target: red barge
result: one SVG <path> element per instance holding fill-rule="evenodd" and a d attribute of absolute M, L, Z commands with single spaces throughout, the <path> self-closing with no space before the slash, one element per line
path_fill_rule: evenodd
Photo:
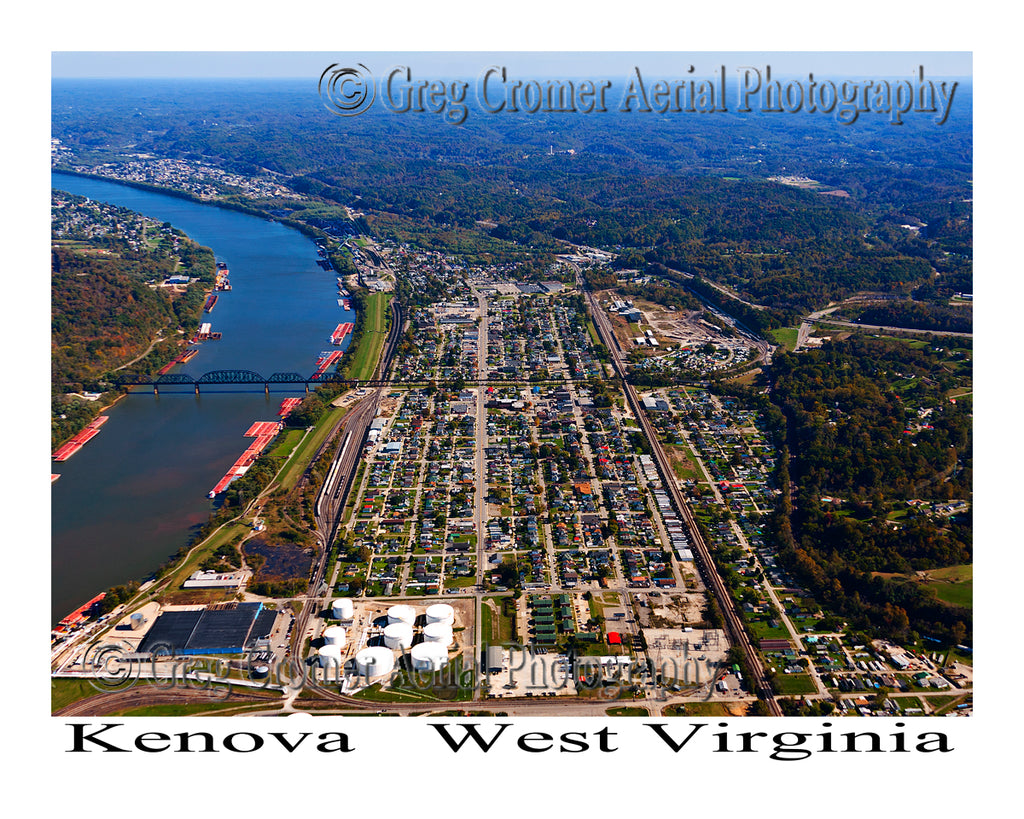
<path fill-rule="evenodd" d="M 231 482 L 245 474 L 256 459 L 277 435 L 283 427 L 283 423 L 279 421 L 258 421 L 253 423 L 243 436 L 252 437 L 256 439 L 236 461 L 222 478 L 208 494 L 209 498 L 213 499 L 218 494 L 224 491 Z"/>
<path fill-rule="evenodd" d="M 64 461 L 79 450 L 86 443 L 99 433 L 99 429 L 109 418 L 109 416 L 99 416 L 88 424 L 78 433 L 61 446 L 52 456 L 55 461 Z"/>
<path fill-rule="evenodd" d="M 354 324 L 350 322 L 348 323 L 339 324 L 330 337 L 330 342 L 335 345 L 340 345 L 348 334 L 351 333 L 354 328 Z"/>

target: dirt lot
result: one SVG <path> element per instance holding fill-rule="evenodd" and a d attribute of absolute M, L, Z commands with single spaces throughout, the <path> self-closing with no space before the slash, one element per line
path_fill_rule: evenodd
<path fill-rule="evenodd" d="M 639 604 L 639 615 L 641 624 L 644 628 L 669 629 L 700 621 L 704 598 L 703 594 L 680 594 L 656 593 L 651 592 L 644 595 L 636 595 Z"/>

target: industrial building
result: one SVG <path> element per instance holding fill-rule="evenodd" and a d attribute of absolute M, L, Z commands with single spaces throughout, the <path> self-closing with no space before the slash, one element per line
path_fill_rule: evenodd
<path fill-rule="evenodd" d="M 257 645 L 258 641 L 269 639 L 278 612 L 271 610 L 265 610 L 262 603 L 233 603 L 216 604 L 203 609 L 162 612 L 140 644 L 138 654 L 156 653 L 170 655 L 223 654 L 240 654 Z"/>

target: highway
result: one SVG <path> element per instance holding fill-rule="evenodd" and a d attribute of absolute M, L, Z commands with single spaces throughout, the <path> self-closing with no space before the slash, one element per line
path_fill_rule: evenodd
<path fill-rule="evenodd" d="M 728 593 L 711 559 L 710 552 L 676 483 L 673 471 L 655 430 L 643 410 L 634 387 L 625 381 L 625 367 L 608 318 L 591 291 L 585 287 L 582 277 L 578 276 L 578 285 L 585 295 L 598 332 L 609 350 L 616 373 L 623 381 L 624 392 L 632 410 L 650 443 L 659 471 L 675 506 L 686 523 L 699 569 L 705 582 L 712 592 L 723 615 L 731 642 L 742 650 L 748 671 L 753 679 L 754 690 L 765 702 L 772 715 L 781 716 L 782 712 L 773 694 L 764 667 L 750 641 L 731 597 Z"/>

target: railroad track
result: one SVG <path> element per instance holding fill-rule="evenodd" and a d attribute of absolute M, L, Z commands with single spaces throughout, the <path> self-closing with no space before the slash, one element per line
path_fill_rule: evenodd
<path fill-rule="evenodd" d="M 204 690 L 181 687 L 163 689 L 145 683 L 123 690 L 104 692 L 80 700 L 54 712 L 53 716 L 64 717 L 107 716 L 115 712 L 157 705 L 207 703 L 213 705 L 229 701 L 240 706 L 265 703 L 269 706 L 281 701 L 281 696 L 278 692 L 258 694 L 235 690 L 226 698 L 223 689 Z"/>
<path fill-rule="evenodd" d="M 691 512 L 675 482 L 673 472 L 652 424 L 642 409 L 634 387 L 626 381 L 619 347 L 605 315 L 591 292 L 579 281 L 580 286 L 584 291 L 599 334 L 609 350 L 616 373 L 622 380 L 627 400 L 651 445 L 663 482 L 670 494 L 674 504 L 686 523 L 702 578 L 711 589 L 725 622 L 727 632 L 732 643 L 741 649 L 749 672 L 752 676 L 756 692 L 774 716 L 782 716 L 781 708 L 772 692 L 771 685 L 764 668 L 748 636 L 734 604 L 716 568 Z"/>

